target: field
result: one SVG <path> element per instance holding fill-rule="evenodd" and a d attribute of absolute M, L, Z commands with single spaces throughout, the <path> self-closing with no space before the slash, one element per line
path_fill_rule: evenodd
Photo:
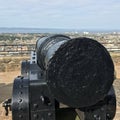
<path fill-rule="evenodd" d="M 20 64 L 22 60 L 25 60 L 29 58 L 29 57 L 25 56 L 27 57 L 8 57 L 0 58 L 0 68 L 1 66 L 0 71 L 0 103 L 2 103 L 5 99 L 10 98 L 12 93 L 12 85 L 14 78 L 18 76 L 19 74 L 20 76 Z M 116 79 L 114 83 L 116 95 L 117 97 L 117 107 L 116 116 L 114 120 L 120 120 L 120 53 L 111 53 L 111 55 L 113 59 L 115 67 L 115 69 Z M 3 109 L 1 104 L 0 105 L 0 120 L 9 120 L 13 119 L 11 117 L 11 115 L 12 117 L 11 112 L 7 118 L 5 115 L 4 109 Z"/>

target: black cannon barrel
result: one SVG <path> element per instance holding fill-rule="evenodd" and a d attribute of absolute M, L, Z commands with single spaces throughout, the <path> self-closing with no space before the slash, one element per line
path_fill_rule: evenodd
<path fill-rule="evenodd" d="M 52 36 L 44 37 L 40 38 L 37 42 L 36 45 L 37 59 L 38 64 L 41 68 L 45 70 L 50 59 L 52 58 L 56 51 L 61 45 L 71 39 L 67 36 L 63 35 L 50 35 Z"/>
<path fill-rule="evenodd" d="M 105 47 L 96 41 L 92 39 L 86 38 L 79 38 L 71 39 L 68 37 L 61 35 L 55 35 L 57 36 L 48 37 L 40 39 L 37 43 L 37 57 L 39 66 L 46 70 L 46 78 L 49 89 L 50 88 L 51 92 L 53 95 L 58 101 L 70 106 L 73 107 L 77 108 L 90 106 L 95 104 L 104 98 L 107 94 L 111 87 L 114 80 L 114 66 L 111 58 L 108 52 L 105 48 Z"/>

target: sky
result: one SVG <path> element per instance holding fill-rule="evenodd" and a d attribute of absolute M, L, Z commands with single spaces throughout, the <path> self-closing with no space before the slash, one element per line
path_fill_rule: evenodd
<path fill-rule="evenodd" d="M 112 29 L 116 30 L 120 30 L 120 0 L 70 0 L 0 0 L 0 27 L 10 27 L 15 28 L 13 27 L 36 28 L 53 28 L 72 29 L 103 29 L 112 30 Z"/>

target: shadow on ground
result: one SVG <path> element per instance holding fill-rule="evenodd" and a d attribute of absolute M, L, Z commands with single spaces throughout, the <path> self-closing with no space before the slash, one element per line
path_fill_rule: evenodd
<path fill-rule="evenodd" d="M 13 84 L 11 82 L 10 84 L 0 83 L 0 103 L 1 103 L 5 100 L 9 98 L 11 98 L 12 94 L 12 90 Z"/>

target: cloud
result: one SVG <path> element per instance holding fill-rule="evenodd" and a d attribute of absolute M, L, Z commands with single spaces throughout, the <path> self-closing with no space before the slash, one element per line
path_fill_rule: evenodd
<path fill-rule="evenodd" d="M 86 26 L 99 26 L 104 24 L 102 23 L 107 23 L 108 19 L 109 20 L 109 24 L 115 25 L 115 22 L 119 22 L 116 20 L 119 20 L 120 8 L 120 1 L 118 0 L 102 0 L 98 1 L 94 0 L 48 0 L 13 0 L 3 1 L 1 0 L 0 3 L 0 26 L 6 25 L 27 26 L 31 26 L 39 27 L 43 26 L 47 27 L 75 27 L 80 28 Z M 114 24 L 112 23 L 113 21 L 114 23 Z"/>

